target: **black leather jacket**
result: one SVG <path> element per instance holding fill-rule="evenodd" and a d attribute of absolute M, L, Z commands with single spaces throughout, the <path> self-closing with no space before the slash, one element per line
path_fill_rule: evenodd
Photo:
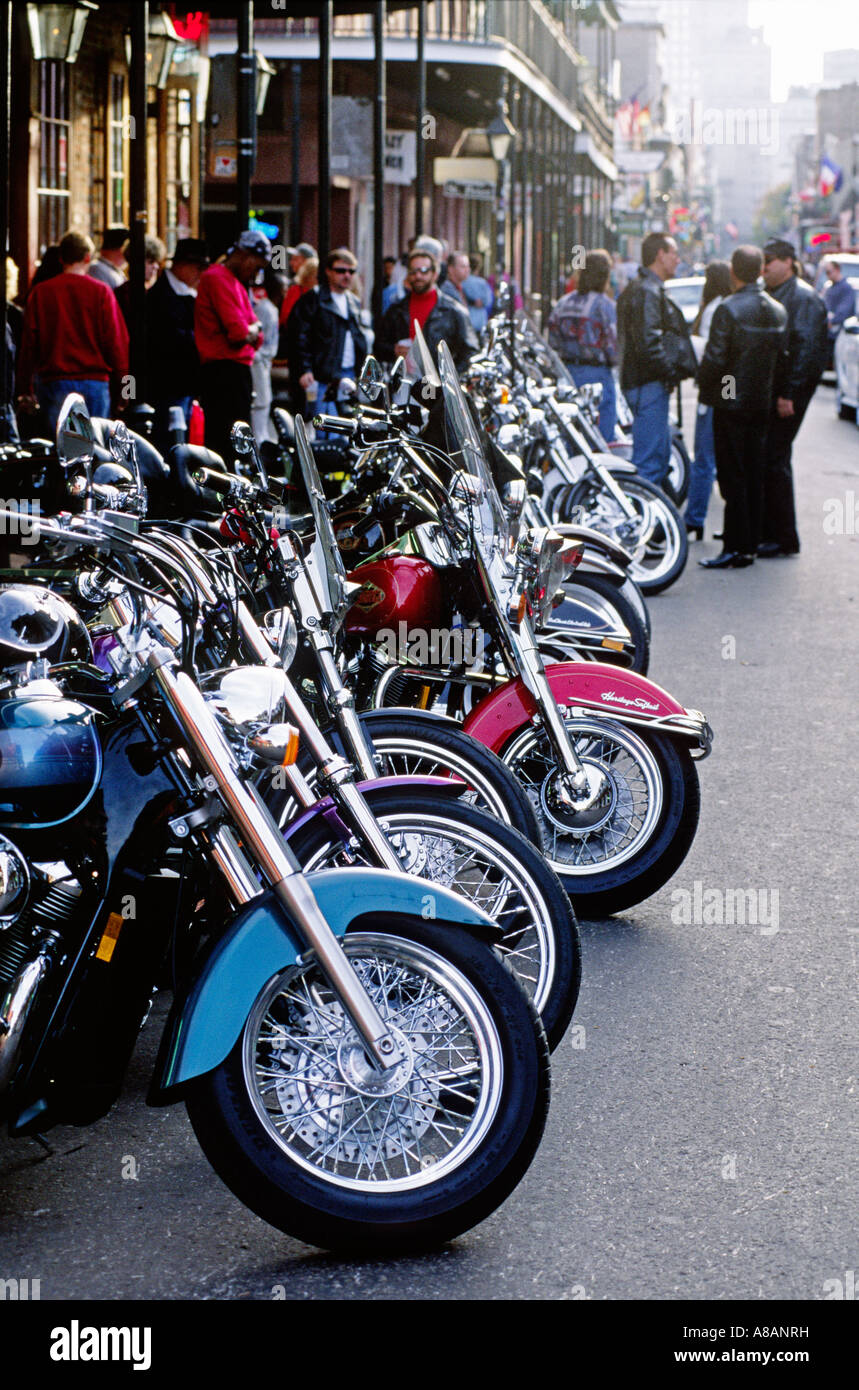
<path fill-rule="evenodd" d="M 436 304 L 428 316 L 423 327 L 423 333 L 433 357 L 436 361 L 438 344 L 443 340 L 447 342 L 457 368 L 461 369 L 478 349 L 479 343 L 467 310 L 448 295 L 439 292 Z M 394 361 L 396 342 L 412 338 L 412 327 L 409 316 L 410 296 L 390 305 L 381 320 L 374 350 L 380 361 Z"/>
<path fill-rule="evenodd" d="M 814 391 L 828 360 L 828 332 L 826 307 L 821 297 L 806 283 L 794 274 L 781 285 L 772 290 L 772 296 L 787 310 L 787 357 L 776 383 L 776 396 L 792 400 L 809 395 Z"/>
<path fill-rule="evenodd" d="M 666 294 L 662 280 L 651 270 L 640 267 L 636 278 L 623 291 L 617 300 L 618 344 L 621 389 L 626 390 L 659 380 L 672 389 L 681 379 L 696 375 L 696 360 L 686 324 L 681 311 Z"/>
<path fill-rule="evenodd" d="M 318 382 L 327 383 L 337 382 L 341 378 L 343 350 L 347 331 L 351 332 L 355 348 L 355 363 L 350 373 L 357 379 L 367 353 L 367 343 L 360 321 L 360 304 L 355 295 L 347 291 L 348 320 L 338 313 L 333 302 L 330 289 L 325 284 L 301 297 L 293 309 L 290 318 L 298 314 L 295 327 L 296 359 L 296 380 L 310 370 Z"/>
<path fill-rule="evenodd" d="M 756 283 L 744 286 L 724 300 L 715 310 L 705 351 L 699 369 L 698 378 L 700 403 L 730 412 L 764 416 L 769 414 L 774 387 L 787 342 L 787 315 L 785 310 Z"/>

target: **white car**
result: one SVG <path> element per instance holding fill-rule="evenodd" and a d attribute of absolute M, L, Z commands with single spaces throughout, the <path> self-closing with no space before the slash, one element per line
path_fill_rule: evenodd
<path fill-rule="evenodd" d="M 857 294 L 857 313 L 845 321 L 835 341 L 834 352 L 834 359 L 836 382 L 836 408 L 840 418 L 849 418 L 854 415 L 859 426 L 859 279 L 853 284 Z"/>
<path fill-rule="evenodd" d="M 705 280 L 705 276 L 692 276 L 665 280 L 664 287 L 665 292 L 680 309 L 688 326 L 693 324 L 699 311 Z"/>

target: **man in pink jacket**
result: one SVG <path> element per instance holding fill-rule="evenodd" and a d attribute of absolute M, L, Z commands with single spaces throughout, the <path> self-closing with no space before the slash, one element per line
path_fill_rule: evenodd
<path fill-rule="evenodd" d="M 248 291 L 271 256 L 271 245 L 263 233 L 243 231 L 222 262 L 211 266 L 200 277 L 195 305 L 195 339 L 200 359 L 200 402 L 205 415 L 205 444 L 228 462 L 231 452 L 229 437 L 232 426 L 238 419 L 250 423 L 252 402 L 251 365 L 262 331 Z"/>

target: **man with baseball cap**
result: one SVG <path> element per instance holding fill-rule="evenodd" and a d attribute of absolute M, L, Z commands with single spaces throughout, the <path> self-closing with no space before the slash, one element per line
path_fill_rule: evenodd
<path fill-rule="evenodd" d="M 788 314 L 786 354 L 776 380 L 767 437 L 764 477 L 762 539 L 756 554 L 762 558 L 797 555 L 800 548 L 796 522 L 791 460 L 792 446 L 826 363 L 828 347 L 827 314 L 823 301 L 798 274 L 799 265 L 795 247 L 784 238 L 772 238 L 765 244 L 763 277 L 768 293 L 784 307 Z"/>
<path fill-rule="evenodd" d="M 241 233 L 222 261 L 204 270 L 199 280 L 194 315 L 196 345 L 200 360 L 200 400 L 205 416 L 205 444 L 228 461 L 231 449 L 229 438 L 233 424 L 238 420 L 250 422 L 252 403 L 251 365 L 262 330 L 250 297 L 249 289 L 271 257 L 272 249 L 268 238 L 259 231 L 246 230 Z"/>
<path fill-rule="evenodd" d="M 290 282 L 294 283 L 298 272 L 308 259 L 318 259 L 318 254 L 315 248 L 308 243 L 301 242 L 294 246 L 287 246 L 286 251 Z"/>
<path fill-rule="evenodd" d="M 145 299 L 147 368 L 146 383 L 147 395 L 156 412 L 153 430 L 153 442 L 164 452 L 169 446 L 169 408 L 177 404 L 182 410 L 187 428 L 193 400 L 199 389 L 199 358 L 195 341 L 194 317 L 197 288 L 203 272 L 210 263 L 205 242 L 196 238 L 182 238 L 177 241 L 171 264 L 166 266 Z"/>
<path fill-rule="evenodd" d="M 91 260 L 87 273 L 92 277 L 108 285 L 114 291 L 126 282 L 127 263 L 124 251 L 130 237 L 129 229 L 125 227 L 106 228 L 102 236 L 102 244 L 98 256 Z"/>

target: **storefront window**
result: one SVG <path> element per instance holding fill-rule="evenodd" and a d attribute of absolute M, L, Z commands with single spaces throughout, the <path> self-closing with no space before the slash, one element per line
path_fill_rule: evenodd
<path fill-rule="evenodd" d="M 108 141 L 109 145 L 108 186 L 108 225 L 123 225 L 126 219 L 125 210 L 127 194 L 127 174 L 126 170 L 128 123 L 125 106 L 125 75 L 119 71 L 111 71 L 109 78 L 109 92 L 108 96 L 109 118 Z"/>
<path fill-rule="evenodd" d="M 70 125 L 69 114 L 69 83 L 67 66 L 63 61 L 45 60 L 39 63 L 39 181 L 37 189 L 39 256 L 43 256 L 47 247 L 59 241 L 68 228 L 69 220 L 68 147 Z"/>

